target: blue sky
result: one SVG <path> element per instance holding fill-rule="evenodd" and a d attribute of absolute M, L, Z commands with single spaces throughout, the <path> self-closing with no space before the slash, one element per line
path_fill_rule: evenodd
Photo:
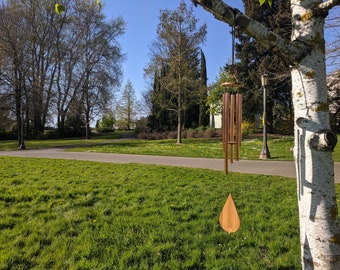
<path fill-rule="evenodd" d="M 149 86 L 147 81 L 144 77 L 144 69 L 149 61 L 150 57 L 150 52 L 149 48 L 152 41 L 156 39 L 156 29 L 159 22 L 159 18 L 160 10 L 167 9 L 173 10 L 177 8 L 181 0 L 101 0 L 104 5 L 103 11 L 109 20 L 118 16 L 122 16 L 126 23 L 126 31 L 124 35 L 120 40 L 123 51 L 126 55 L 126 59 L 123 65 L 124 74 L 123 83 L 123 87 L 128 79 L 131 81 L 136 92 L 139 97 L 143 91 L 147 90 Z M 199 7 L 194 8 L 195 17 L 199 19 L 199 24 L 207 23 L 207 32 L 208 30 L 206 41 L 202 48 L 206 57 L 208 77 L 208 83 L 214 82 L 219 73 L 219 69 L 225 65 L 231 58 L 231 41 L 230 28 L 228 25 L 217 20 L 211 14 Z M 243 5 L 242 0 L 228 0 L 226 3 L 243 11 Z M 332 10 L 333 15 L 339 12 L 340 8 L 338 7 Z M 332 33 L 326 33 L 324 38 L 332 38 Z M 185 0 L 188 6 L 192 4 L 190 0 Z"/>
<path fill-rule="evenodd" d="M 108 19 L 116 18 L 118 16 L 122 16 L 126 23 L 126 31 L 124 35 L 120 40 L 123 51 L 126 55 L 126 59 L 123 65 L 124 72 L 123 87 L 128 79 L 132 82 L 134 88 L 138 96 L 149 87 L 147 81 L 144 77 L 144 69 L 149 61 L 150 57 L 150 44 L 157 38 L 156 29 L 159 22 L 159 18 L 160 10 L 167 9 L 173 10 L 177 8 L 181 0 L 147 0 L 143 1 L 139 0 L 101 0 L 104 5 L 104 12 Z M 231 43 L 230 26 L 215 19 L 212 15 L 201 8 L 201 6 L 194 9 L 195 17 L 199 19 L 199 25 L 206 23 L 208 32 L 206 41 L 202 48 L 206 56 L 208 77 L 208 83 L 214 81 L 219 72 L 219 68 L 224 66 L 231 57 Z M 242 0 L 230 0 L 229 4 L 242 10 Z M 185 0 L 187 6 L 191 5 L 191 0 Z"/>

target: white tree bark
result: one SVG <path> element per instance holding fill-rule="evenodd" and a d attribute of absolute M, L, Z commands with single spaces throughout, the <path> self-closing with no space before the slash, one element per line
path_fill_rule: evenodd
<path fill-rule="evenodd" d="M 216 18 L 229 24 L 235 23 L 239 30 L 253 37 L 264 46 L 285 57 L 289 58 L 291 63 L 292 89 L 295 117 L 295 142 L 294 153 L 297 175 L 297 187 L 299 207 L 300 233 L 302 264 L 302 269 L 340 269 L 340 230 L 338 224 L 337 206 L 334 182 L 334 165 L 331 153 L 337 142 L 336 135 L 330 130 L 327 97 L 324 33 L 324 20 L 329 9 L 339 4 L 340 0 L 331 0 L 323 3 L 318 0 L 291 0 L 293 33 L 290 42 L 273 33 L 264 26 L 246 16 L 236 9 L 230 7 L 220 0 L 195 0 L 194 3 L 200 5 L 209 12 L 213 13 Z"/>
<path fill-rule="evenodd" d="M 310 45 L 311 51 L 297 64 L 292 69 L 292 92 L 295 115 L 295 142 L 294 153 L 297 171 L 298 196 L 299 208 L 301 254 L 303 269 L 340 269 L 340 232 L 338 224 L 337 207 L 334 183 L 334 166 L 331 153 L 336 143 L 336 135 L 330 131 L 327 97 L 324 32 L 324 16 L 316 16 L 313 10 L 315 2 L 306 0 L 303 4 L 297 0 L 292 0 L 293 31 L 292 36 L 292 41 L 299 39 L 304 41 Z"/>

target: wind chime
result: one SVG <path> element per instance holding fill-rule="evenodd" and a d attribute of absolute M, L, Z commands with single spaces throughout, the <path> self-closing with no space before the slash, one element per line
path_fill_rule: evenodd
<path fill-rule="evenodd" d="M 238 93 L 235 94 L 227 92 L 223 94 L 222 102 L 223 106 L 222 111 L 222 134 L 224 157 L 224 170 L 225 174 L 228 174 L 228 162 L 233 163 L 235 155 L 237 161 L 239 160 L 242 134 L 241 126 L 242 120 L 242 95 Z M 233 199 L 231 193 L 230 193 L 222 210 L 219 217 L 219 221 L 222 228 L 229 233 L 236 232 L 240 227 L 240 219 Z M 229 78 L 227 82 L 220 84 L 228 88 L 236 89 L 241 87 L 244 85 L 237 81 L 236 72 L 234 68 L 235 33 L 235 13 L 234 16 L 234 23 L 232 27 L 232 63 L 228 76 Z"/>
<path fill-rule="evenodd" d="M 237 162 L 240 157 L 240 152 L 242 132 L 241 128 L 242 118 L 242 95 L 238 93 L 236 94 L 224 93 L 223 96 L 222 122 L 222 134 L 224 157 L 224 170 L 225 174 L 228 174 L 228 160 L 230 160 L 230 163 L 233 163 L 235 155 Z"/>
<path fill-rule="evenodd" d="M 232 26 L 231 32 L 232 36 L 232 62 L 229 68 L 228 73 L 228 80 L 220 85 L 227 88 L 227 92 L 223 94 L 223 98 L 222 102 L 223 106 L 222 111 L 222 137 L 223 141 L 224 161 L 224 171 L 227 175 L 228 171 L 228 161 L 230 158 L 230 163 L 233 163 L 234 157 L 234 148 L 236 153 L 236 159 L 238 162 L 240 155 L 240 151 L 242 132 L 241 133 L 242 113 L 242 95 L 238 93 L 234 94 L 233 90 L 232 93 L 228 93 L 228 89 L 236 90 L 244 85 L 238 81 L 237 77 L 237 73 L 235 67 L 235 18 L 236 14 L 234 14 L 234 22 Z"/>

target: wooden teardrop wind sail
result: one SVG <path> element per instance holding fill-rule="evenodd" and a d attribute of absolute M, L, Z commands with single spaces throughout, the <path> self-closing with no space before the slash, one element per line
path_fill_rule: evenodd
<path fill-rule="evenodd" d="M 229 233 L 236 232 L 240 227 L 240 221 L 236 207 L 232 197 L 230 193 L 219 217 L 219 221 L 222 228 Z"/>

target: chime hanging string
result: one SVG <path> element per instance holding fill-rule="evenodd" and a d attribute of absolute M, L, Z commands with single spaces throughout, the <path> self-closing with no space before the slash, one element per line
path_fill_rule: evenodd
<path fill-rule="evenodd" d="M 231 74 L 230 74 L 233 78 L 234 81 L 237 82 L 237 79 L 236 79 L 234 67 L 235 63 L 235 33 L 236 35 L 235 28 L 235 12 L 233 18 L 233 23 L 231 27 L 231 31 L 232 47 L 232 53 L 231 70 Z"/>
<path fill-rule="evenodd" d="M 234 67 L 235 55 L 235 16 L 234 19 L 234 25 L 233 23 L 231 33 L 232 35 L 232 68 Z"/>

